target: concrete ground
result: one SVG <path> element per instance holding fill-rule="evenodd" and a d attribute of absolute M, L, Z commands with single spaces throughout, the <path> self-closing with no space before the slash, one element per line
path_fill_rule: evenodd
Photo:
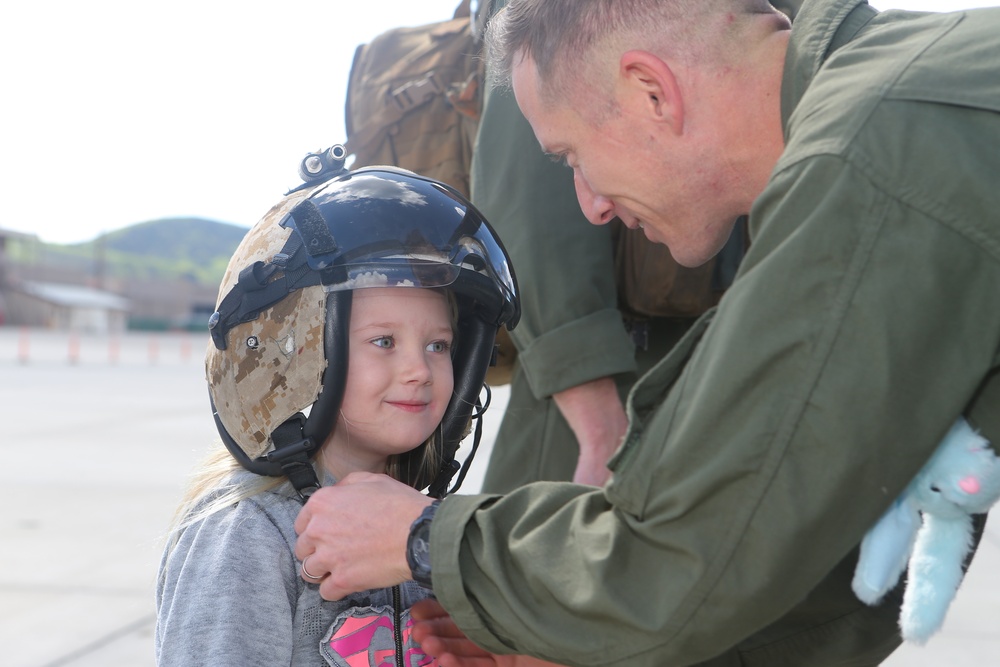
<path fill-rule="evenodd" d="M 117 339 L 0 327 L 0 506 L 5 508 L 0 520 L 0 662 L 8 667 L 152 667 L 152 639 L 154 621 L 153 586 L 163 537 L 186 476 L 216 437 L 201 373 L 205 336 L 173 334 L 132 334 Z M 903 647 L 885 664 L 894 667 L 952 667 L 1000 665 L 1000 530 L 1000 522 L 993 521 L 943 629 L 924 648 Z M 497 391 L 486 425 L 483 446 L 462 492 L 477 491 L 507 395 L 503 389 Z"/>

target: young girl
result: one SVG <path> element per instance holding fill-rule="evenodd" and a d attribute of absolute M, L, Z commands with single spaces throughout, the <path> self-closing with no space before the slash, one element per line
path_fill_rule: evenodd
<path fill-rule="evenodd" d="M 514 326 L 520 311 L 507 256 L 486 223 L 466 200 L 449 188 L 407 172 L 382 167 L 346 172 L 335 161 L 321 177 L 290 193 L 249 232 L 232 259 L 222 285 L 206 359 L 210 396 L 223 445 L 196 477 L 181 507 L 160 567 L 157 590 L 156 655 L 160 666 L 280 665 L 435 665 L 410 638 L 409 606 L 430 594 L 415 581 L 329 603 L 320 597 L 317 578 L 294 556 L 294 522 L 303 501 L 320 483 L 330 484 L 352 471 L 382 472 L 441 497 L 458 467 L 453 456 L 469 425 L 500 325 Z"/>

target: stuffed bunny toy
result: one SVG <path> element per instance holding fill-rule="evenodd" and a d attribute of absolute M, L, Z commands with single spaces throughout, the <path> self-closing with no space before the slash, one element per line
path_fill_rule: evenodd
<path fill-rule="evenodd" d="M 1000 498 L 1000 458 L 995 455 L 986 440 L 977 434 L 963 418 L 959 418 L 945 437 L 936 451 L 898 498 L 863 539 L 852 586 L 855 593 L 865 604 L 874 605 L 895 585 L 908 562 L 907 581 L 900 619 L 903 640 L 922 644 L 939 629 L 963 576 L 963 563 L 971 547 L 972 533 L 972 515 L 986 512 Z"/>

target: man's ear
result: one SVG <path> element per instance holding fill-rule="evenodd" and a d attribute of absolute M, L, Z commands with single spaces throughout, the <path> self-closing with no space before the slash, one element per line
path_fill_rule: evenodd
<path fill-rule="evenodd" d="M 621 55 L 619 72 L 621 81 L 628 97 L 635 105 L 636 111 L 645 115 L 653 121 L 667 123 L 674 133 L 680 134 L 683 128 L 684 114 L 684 106 L 679 84 L 672 68 L 662 59 L 648 51 L 640 50 L 630 50 Z"/>

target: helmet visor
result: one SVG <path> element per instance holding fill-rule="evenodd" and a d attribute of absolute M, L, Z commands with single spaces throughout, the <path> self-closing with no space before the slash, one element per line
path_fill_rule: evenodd
<path fill-rule="evenodd" d="M 495 234 L 478 212 L 448 188 L 436 182 L 405 171 L 379 167 L 352 172 L 321 187 L 291 212 L 282 224 L 298 232 L 308 253 L 307 261 L 311 268 L 324 274 L 324 286 L 330 291 L 387 286 L 443 287 L 455 283 L 464 269 L 485 275 L 498 285 L 505 301 L 515 301 L 516 287 L 505 253 L 495 239 Z"/>

